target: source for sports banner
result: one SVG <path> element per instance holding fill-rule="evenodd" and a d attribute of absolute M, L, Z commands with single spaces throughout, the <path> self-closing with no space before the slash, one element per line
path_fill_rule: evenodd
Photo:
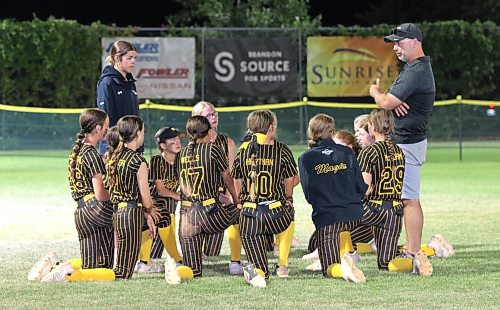
<path fill-rule="evenodd" d="M 393 45 L 384 42 L 381 37 L 342 37 L 307 37 L 307 92 L 309 97 L 358 97 L 369 96 L 369 86 L 375 82 L 376 78 L 380 78 L 382 91 L 386 91 L 398 76 L 397 59 L 392 49 Z"/>
<path fill-rule="evenodd" d="M 106 58 L 110 53 L 112 45 L 116 40 L 125 40 L 132 43 L 136 47 L 138 55 L 137 54 L 136 65 L 132 73 L 135 79 L 139 98 L 144 99 L 189 99 L 194 98 L 195 90 L 195 39 L 190 37 L 185 38 L 133 37 L 126 38 L 101 38 L 103 50 L 102 59 L 102 66 L 107 65 Z"/>
<path fill-rule="evenodd" d="M 295 40 L 290 38 L 275 37 L 273 38 L 244 38 L 222 39 L 206 39 L 205 44 L 205 81 L 207 98 L 243 98 L 266 97 L 272 96 L 285 99 L 298 98 L 298 46 Z"/>

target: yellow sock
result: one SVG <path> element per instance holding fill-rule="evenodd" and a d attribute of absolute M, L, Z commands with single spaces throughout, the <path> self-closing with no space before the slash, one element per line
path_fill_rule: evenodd
<path fill-rule="evenodd" d="M 192 280 L 194 276 L 194 274 L 191 268 L 187 266 L 178 266 L 177 269 L 179 276 L 181 279 L 181 281 L 185 281 Z"/>
<path fill-rule="evenodd" d="M 167 227 L 157 228 L 157 232 L 165 248 L 167 248 L 167 247 L 169 240 L 170 230 L 170 226 Z M 167 251 L 168 253 L 168 248 Z"/>
<path fill-rule="evenodd" d="M 366 254 L 374 252 L 372 250 L 372 249 L 371 245 L 368 243 L 356 243 L 356 249 L 357 253 L 362 254 Z"/>
<path fill-rule="evenodd" d="M 230 250 L 231 261 L 240 261 L 241 257 L 242 243 L 239 231 L 239 226 L 240 225 L 237 224 L 229 226 L 228 231 L 228 239 Z"/>
<path fill-rule="evenodd" d="M 70 275 L 66 277 L 66 280 L 72 282 L 79 281 L 83 281 L 87 282 L 92 281 L 115 281 L 115 274 L 112 269 L 102 268 L 96 268 L 94 269 L 81 269 L 77 270 Z"/>
<path fill-rule="evenodd" d="M 411 258 L 395 258 L 390 261 L 388 266 L 388 270 L 392 272 L 412 272 L 413 270 L 413 263 Z"/>
<path fill-rule="evenodd" d="M 144 262 L 149 262 L 151 256 L 152 239 L 149 238 L 150 231 L 149 229 L 147 230 L 142 232 L 141 246 L 140 249 L 139 260 L 143 261 Z"/>
<path fill-rule="evenodd" d="M 76 270 L 81 269 L 82 263 L 82 259 L 80 258 L 72 258 L 74 259 L 69 259 L 68 262 L 70 262 L 71 265 L 74 270 Z"/>
<path fill-rule="evenodd" d="M 295 223 L 296 222 L 292 221 L 289 227 L 284 231 L 278 234 L 277 235 L 277 239 L 279 239 L 279 249 L 278 266 L 288 266 L 288 258 L 291 247 L 294 231 Z"/>
<path fill-rule="evenodd" d="M 330 265 L 327 270 L 327 276 L 333 278 L 342 278 L 341 265 L 342 264 L 337 263 L 333 263 L 335 264 Z"/>
<path fill-rule="evenodd" d="M 166 240 L 166 242 L 162 237 L 162 241 L 164 246 L 167 251 L 167 252 L 174 260 L 174 261 L 178 262 L 182 260 L 182 257 L 179 252 L 177 247 L 175 231 L 175 216 L 174 214 L 170 214 L 171 221 L 171 225 L 168 228 L 168 234 Z M 160 237 L 161 239 L 161 235 L 160 233 Z"/>
<path fill-rule="evenodd" d="M 340 258 L 342 259 L 344 255 L 344 253 L 354 252 L 354 248 L 353 247 L 351 238 L 350 233 L 349 231 L 344 231 L 340 233 Z"/>

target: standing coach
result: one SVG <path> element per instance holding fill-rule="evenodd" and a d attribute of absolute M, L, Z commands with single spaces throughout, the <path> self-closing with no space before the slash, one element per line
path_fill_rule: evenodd
<path fill-rule="evenodd" d="M 419 28 L 414 23 L 405 23 L 390 31 L 390 35 L 384 37 L 384 41 L 394 44 L 393 49 L 399 60 L 406 62 L 405 66 L 387 92 L 381 92 L 379 78 L 368 90 L 378 106 L 388 110 L 392 110 L 395 114 L 394 140 L 402 149 L 405 155 L 406 161 L 402 195 L 404 208 L 404 217 L 407 239 L 407 251 L 410 255 L 414 254 L 420 249 L 422 236 L 423 222 L 423 214 L 419 197 L 421 168 L 425 161 L 427 146 L 427 129 L 435 98 L 435 86 L 434 77 L 430 61 L 430 57 L 425 55 L 422 46 L 423 37 Z"/>

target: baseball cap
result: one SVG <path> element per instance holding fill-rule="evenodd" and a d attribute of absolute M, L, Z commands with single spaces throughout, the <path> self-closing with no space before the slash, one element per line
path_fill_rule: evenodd
<path fill-rule="evenodd" d="M 158 130 L 156 134 L 155 135 L 155 139 L 157 143 L 160 143 L 165 141 L 165 140 L 177 137 L 177 136 L 181 138 L 185 137 L 186 135 L 185 133 L 181 133 L 178 129 L 172 126 L 168 126 L 170 127 L 164 127 Z"/>
<path fill-rule="evenodd" d="M 423 38 L 422 32 L 420 30 L 415 24 L 411 23 L 404 23 L 397 27 L 390 30 L 390 35 L 384 37 L 384 41 L 389 43 L 390 42 L 398 42 L 406 38 L 415 39 L 416 39 L 421 42 L 422 42 Z"/>

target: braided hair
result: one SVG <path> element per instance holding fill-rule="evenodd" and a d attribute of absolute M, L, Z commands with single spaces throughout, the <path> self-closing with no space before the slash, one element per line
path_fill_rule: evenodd
<path fill-rule="evenodd" d="M 114 149 L 116 149 L 120 141 L 120 136 L 118 130 L 118 128 L 115 124 L 115 126 L 110 127 L 107 134 L 105 138 L 106 144 L 106 152 L 104 155 L 104 162 L 107 163 L 110 159 L 112 153 Z"/>
<path fill-rule="evenodd" d="M 108 179 L 110 188 L 113 187 L 116 181 L 116 177 L 118 162 L 122 154 L 126 147 L 126 143 L 133 141 L 137 136 L 139 131 L 143 129 L 144 125 L 143 120 L 139 116 L 133 115 L 128 115 L 120 118 L 116 124 L 118 135 L 118 143 L 116 143 L 116 135 L 112 134 L 108 135 L 108 141 L 112 146 L 116 145 L 112 151 L 108 151 L 109 155 L 107 157 L 107 164 L 109 168 L 108 174 Z"/>
<path fill-rule="evenodd" d="M 77 159 L 79 153 L 84 143 L 83 142 L 85 138 L 86 134 L 90 134 L 98 125 L 103 126 L 108 116 L 106 112 L 94 108 L 83 110 L 79 118 L 80 129 L 76 136 L 75 146 L 73 146 L 69 164 L 70 170 L 70 176 L 74 178 L 74 171 L 76 167 Z"/>
<path fill-rule="evenodd" d="M 314 116 L 309 122 L 308 129 L 307 128 L 308 147 L 310 148 L 315 145 L 318 141 L 327 139 L 331 139 L 335 131 L 335 122 L 334 118 L 325 114 L 321 113 Z"/>
<path fill-rule="evenodd" d="M 201 139 L 208 135 L 208 133 L 211 128 L 210 124 L 207 118 L 197 115 L 189 118 L 186 124 L 186 131 L 188 135 L 189 142 L 187 146 L 188 148 L 188 153 L 191 161 L 195 160 L 194 149 L 197 143 L 197 139 Z"/>
<path fill-rule="evenodd" d="M 244 140 L 250 141 L 249 146 L 249 152 L 251 165 L 251 169 L 249 174 L 250 182 L 250 198 L 254 201 L 256 193 L 255 185 L 257 176 L 259 172 L 258 170 L 257 161 L 259 150 L 260 149 L 256 134 L 267 134 L 271 125 L 277 125 L 277 119 L 275 113 L 269 110 L 258 110 L 250 113 L 247 118 L 247 126 L 248 130 Z"/>

